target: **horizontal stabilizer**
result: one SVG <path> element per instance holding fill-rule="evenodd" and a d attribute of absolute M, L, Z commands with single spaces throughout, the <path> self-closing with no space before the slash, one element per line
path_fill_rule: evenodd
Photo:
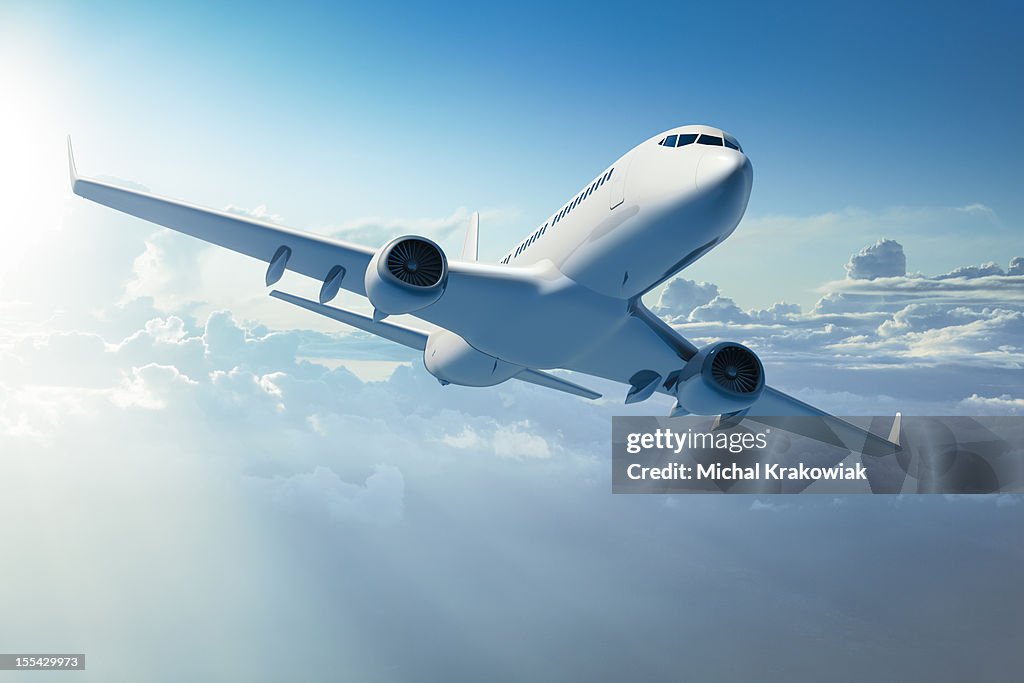
<path fill-rule="evenodd" d="M 420 351 L 426 347 L 427 332 L 392 323 L 377 321 L 368 316 L 351 311 L 319 303 L 276 290 L 272 290 L 270 296 L 320 314 L 356 328 Z"/>

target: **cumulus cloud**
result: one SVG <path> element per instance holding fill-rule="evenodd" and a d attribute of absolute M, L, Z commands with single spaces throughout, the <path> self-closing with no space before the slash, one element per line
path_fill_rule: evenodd
<path fill-rule="evenodd" d="M 1015 412 L 1024 362 L 1024 277 L 1013 274 L 1021 261 L 1016 257 L 1005 272 L 995 264 L 961 268 L 934 276 L 905 273 L 903 247 L 893 240 L 882 240 L 855 253 L 847 264 L 850 277 L 823 285 L 818 303 L 806 314 L 798 306 L 780 303 L 765 310 L 744 310 L 716 286 L 702 283 L 703 291 L 714 291 L 715 297 L 682 316 L 665 305 L 657 309 L 683 334 L 699 344 L 729 338 L 748 344 L 763 357 L 770 380 L 834 412 L 879 413 L 882 408 L 933 414 Z M 686 281 L 679 290 L 693 291 L 693 282 Z"/>
<path fill-rule="evenodd" d="M 705 282 L 697 282 L 681 277 L 677 277 L 669 282 L 667 286 L 663 289 L 657 302 L 652 309 L 660 315 L 687 318 L 697 307 L 706 305 L 718 296 L 719 290 L 716 285 Z"/>
<path fill-rule="evenodd" d="M 994 262 L 989 262 L 980 266 L 965 266 L 959 267 L 948 273 L 937 276 L 936 279 L 943 279 L 964 278 L 968 279 L 985 277 L 990 276 L 1001 276 L 1005 274 L 1000 266 Z"/>
<path fill-rule="evenodd" d="M 1008 394 L 992 397 L 984 397 L 973 394 L 960 402 L 960 406 L 964 413 L 982 415 L 1024 415 L 1024 398 L 1014 397 Z"/>
<path fill-rule="evenodd" d="M 497 429 L 493 437 L 494 449 L 498 457 L 517 459 L 546 459 L 553 456 L 545 438 L 538 434 L 531 432 L 529 422 L 524 422 L 509 426 L 504 426 Z"/>
<path fill-rule="evenodd" d="M 716 296 L 713 300 L 694 309 L 689 316 L 689 320 L 700 322 L 745 323 L 750 321 L 750 315 L 738 307 L 730 297 Z"/>
<path fill-rule="evenodd" d="M 892 240 L 880 240 L 874 244 L 866 247 L 856 254 L 852 255 L 845 267 L 849 279 L 866 279 L 871 280 L 881 277 L 898 277 L 906 274 L 906 258 L 904 254 L 902 245 Z"/>

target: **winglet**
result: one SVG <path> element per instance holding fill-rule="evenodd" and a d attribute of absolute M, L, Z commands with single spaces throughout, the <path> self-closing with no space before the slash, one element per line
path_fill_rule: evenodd
<path fill-rule="evenodd" d="M 471 216 L 464 243 L 462 253 L 462 259 L 466 261 L 477 261 L 479 253 L 479 212 L 474 212 Z"/>
<path fill-rule="evenodd" d="M 897 411 L 887 440 L 891 443 L 900 448 L 901 418 L 901 413 Z"/>
<path fill-rule="evenodd" d="M 71 136 L 67 135 L 67 149 L 68 155 L 69 175 L 73 192 L 75 185 L 78 179 L 78 176 L 75 164 Z"/>

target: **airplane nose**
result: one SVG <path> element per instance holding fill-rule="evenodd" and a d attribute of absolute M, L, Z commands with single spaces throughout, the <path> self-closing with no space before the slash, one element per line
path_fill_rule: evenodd
<path fill-rule="evenodd" d="M 752 167 L 747 157 L 740 152 L 728 148 L 707 150 L 704 154 L 698 165 L 695 178 L 698 189 L 705 191 L 728 185 L 743 188 L 748 192 L 752 183 Z"/>

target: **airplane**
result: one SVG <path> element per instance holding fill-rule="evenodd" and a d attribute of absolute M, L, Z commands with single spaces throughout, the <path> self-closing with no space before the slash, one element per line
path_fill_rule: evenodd
<path fill-rule="evenodd" d="M 632 148 L 595 176 L 495 264 L 479 261 L 479 213 L 473 213 L 460 255 L 452 259 L 429 237 L 402 235 L 376 249 L 199 206 L 78 175 L 68 137 L 69 172 L 74 195 L 269 263 L 264 282 L 271 287 L 290 269 L 322 283 L 317 301 L 273 289 L 270 296 L 422 352 L 425 369 L 442 383 L 484 388 L 515 379 L 589 399 L 601 398 L 599 393 L 549 371 L 567 370 L 626 384 L 625 404 L 635 403 L 663 393 L 676 399 L 670 415 L 710 415 L 764 421 L 783 416 L 817 416 L 827 420 L 830 442 L 891 452 L 893 443 L 766 385 L 764 365 L 756 353 L 739 342 L 721 341 L 698 348 L 644 305 L 640 299 L 721 244 L 735 231 L 745 213 L 752 187 L 753 167 L 737 138 L 722 130 L 708 125 L 685 125 L 662 132 Z M 342 289 L 367 298 L 374 311 L 372 317 L 329 304 Z M 405 313 L 434 326 L 422 330 L 385 319 Z"/>

